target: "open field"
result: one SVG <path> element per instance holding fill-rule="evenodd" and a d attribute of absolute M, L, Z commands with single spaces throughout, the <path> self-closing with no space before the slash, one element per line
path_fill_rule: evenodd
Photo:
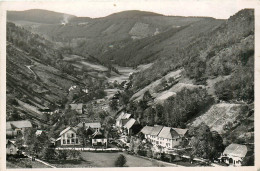
<path fill-rule="evenodd" d="M 50 167 L 43 164 L 37 161 L 31 161 L 31 159 L 27 158 L 22 158 L 24 159 L 19 159 L 16 161 L 6 161 L 6 167 L 7 169 L 16 168 L 26 168 L 25 164 L 29 165 L 27 166 L 31 165 L 33 169 L 34 168 L 50 168 Z"/>
<path fill-rule="evenodd" d="M 161 162 L 155 161 L 150 160 L 127 154 L 123 153 L 101 153 L 85 152 L 81 152 L 81 155 L 83 160 L 79 161 L 75 162 L 77 161 L 63 161 L 65 162 L 60 161 L 60 163 L 51 163 L 57 167 L 69 168 L 74 167 L 114 167 L 114 163 L 119 155 L 122 154 L 125 156 L 127 161 L 126 166 L 129 167 L 156 167 L 160 166 L 163 167 L 165 166 L 172 167 L 172 165 L 164 163 L 162 164 Z"/>

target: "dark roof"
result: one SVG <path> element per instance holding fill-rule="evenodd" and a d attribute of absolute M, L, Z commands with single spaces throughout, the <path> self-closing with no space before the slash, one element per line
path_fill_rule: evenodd
<path fill-rule="evenodd" d="M 96 122 L 94 123 L 85 123 L 85 127 L 88 128 L 88 127 L 95 128 L 101 128 L 101 126 L 100 122 Z M 77 127 L 83 127 L 83 122 L 82 122 L 78 124 Z"/>

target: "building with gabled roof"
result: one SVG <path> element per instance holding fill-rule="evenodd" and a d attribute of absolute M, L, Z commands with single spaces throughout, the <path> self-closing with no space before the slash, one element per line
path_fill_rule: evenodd
<path fill-rule="evenodd" d="M 131 135 L 139 132 L 140 130 L 140 125 L 135 119 L 131 118 L 130 118 L 123 127 L 124 128 L 127 130 L 127 135 Z"/>
<path fill-rule="evenodd" d="M 85 123 L 82 122 L 78 124 L 77 127 L 85 127 L 86 129 L 91 128 L 96 131 L 99 131 L 101 127 L 101 123 L 99 122 L 97 122 Z"/>
<path fill-rule="evenodd" d="M 77 113 L 82 114 L 83 114 L 83 103 L 79 103 L 77 104 L 70 104 L 70 106 L 71 110 L 75 110 Z"/>
<path fill-rule="evenodd" d="M 78 127 L 69 127 L 71 126 L 68 127 L 62 131 L 61 131 L 59 135 L 61 139 L 61 145 L 80 145 L 79 138 L 77 135 L 77 133 Z"/>
<path fill-rule="evenodd" d="M 117 127 L 121 127 L 125 125 L 127 123 L 131 116 L 131 114 L 126 113 L 122 111 L 119 115 L 116 120 L 116 125 Z"/>
<path fill-rule="evenodd" d="M 9 155 L 16 155 L 18 151 L 18 149 L 14 142 L 9 140 L 7 140 L 6 143 L 6 154 Z"/>
<path fill-rule="evenodd" d="M 246 146 L 245 145 L 235 144 L 233 143 L 226 147 L 223 153 L 220 158 L 221 158 L 222 161 L 230 165 L 237 166 L 241 166 L 243 160 L 247 153 L 247 151 L 248 151 Z"/>
<path fill-rule="evenodd" d="M 92 146 L 102 146 L 107 147 L 107 139 L 100 131 L 96 131 L 92 136 Z"/>
<path fill-rule="evenodd" d="M 139 132 L 143 133 L 145 138 L 154 145 L 169 149 L 173 148 L 176 146 L 178 146 L 183 139 L 188 130 L 187 129 L 183 129 L 167 127 L 162 126 L 158 125 L 154 125 L 156 126 L 146 126 Z"/>
<path fill-rule="evenodd" d="M 32 125 L 30 121 L 28 120 L 22 120 L 18 121 L 10 121 L 6 122 L 6 135 L 9 136 L 16 136 L 20 134 L 23 134 L 26 129 L 31 128 L 32 128 Z"/>

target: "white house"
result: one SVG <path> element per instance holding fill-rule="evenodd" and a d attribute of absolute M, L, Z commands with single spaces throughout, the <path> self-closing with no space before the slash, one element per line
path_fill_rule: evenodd
<path fill-rule="evenodd" d="M 230 144 L 230 145 L 226 147 L 223 153 L 220 158 L 222 161 L 230 165 L 237 166 L 241 166 L 243 159 L 246 156 L 247 152 L 247 147 L 245 145 L 235 144 Z"/>
<path fill-rule="evenodd" d="M 62 131 L 59 136 L 60 136 L 61 140 L 61 145 L 80 145 L 79 137 L 78 137 L 76 133 L 78 128 L 76 127 L 68 127 Z"/>
<path fill-rule="evenodd" d="M 154 145 L 156 146 L 160 146 L 167 149 L 171 149 L 180 144 L 188 130 L 187 129 L 183 129 L 167 127 L 162 126 L 158 125 L 156 125 L 152 127 L 150 126 L 145 126 L 141 131 L 144 135 L 146 139 Z"/>
<path fill-rule="evenodd" d="M 107 147 L 107 139 L 100 131 L 96 131 L 92 136 L 93 136 L 92 139 L 92 146 L 100 146 Z"/>

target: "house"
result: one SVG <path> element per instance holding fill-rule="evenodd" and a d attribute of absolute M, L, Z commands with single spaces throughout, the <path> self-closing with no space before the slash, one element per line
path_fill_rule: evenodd
<path fill-rule="evenodd" d="M 77 130 L 82 127 L 86 129 L 92 138 L 96 132 L 99 132 L 101 128 L 101 124 L 99 122 L 93 123 L 87 123 L 81 122 L 83 123 L 79 123 L 77 126 L 73 127 L 68 127 L 62 131 L 60 132 L 59 137 L 56 141 L 55 144 L 60 144 L 61 146 L 74 145 L 81 145 L 81 142 L 79 141 L 81 137 L 78 135 L 77 134 Z"/>
<path fill-rule="evenodd" d="M 100 122 L 86 123 L 82 122 L 78 124 L 77 127 L 85 127 L 86 129 L 91 128 L 95 131 L 99 131 L 101 127 L 101 126 Z"/>
<path fill-rule="evenodd" d="M 126 124 L 131 116 L 131 114 L 126 113 L 122 111 L 119 115 L 116 120 L 116 125 L 117 127 L 121 127 Z"/>
<path fill-rule="evenodd" d="M 14 142 L 13 142 L 9 140 L 7 140 L 6 143 L 6 154 L 9 155 L 16 155 L 18 151 L 18 149 Z"/>
<path fill-rule="evenodd" d="M 71 110 L 75 110 L 77 113 L 82 114 L 83 114 L 83 103 L 78 103 L 80 104 L 70 104 L 70 106 Z"/>
<path fill-rule="evenodd" d="M 96 147 L 94 146 L 100 146 L 107 147 L 107 139 L 100 131 L 96 131 L 92 136 L 92 146 Z"/>
<path fill-rule="evenodd" d="M 6 122 L 6 135 L 12 137 L 22 134 L 20 135 L 23 135 L 25 130 L 32 127 L 32 125 L 30 121 L 26 120 L 22 120 L 18 121 L 10 121 Z"/>
<path fill-rule="evenodd" d="M 130 118 L 123 127 L 124 128 L 126 129 L 127 135 L 130 135 L 138 133 L 140 130 L 140 125 L 135 119 L 131 118 Z"/>
<path fill-rule="evenodd" d="M 170 149 L 174 148 L 174 147 L 179 145 L 181 141 L 182 141 L 188 130 L 186 129 L 182 129 L 169 127 L 159 126 L 161 125 L 156 125 L 152 127 L 150 126 L 146 126 L 139 132 L 143 133 L 145 138 L 154 145 L 157 146 L 159 146 L 163 148 Z"/>
<path fill-rule="evenodd" d="M 61 131 L 60 135 L 59 133 L 61 145 L 80 145 L 79 138 L 77 135 L 77 131 L 78 127 L 68 127 L 62 131 Z"/>
<path fill-rule="evenodd" d="M 223 153 L 220 158 L 222 162 L 224 162 L 230 165 L 237 166 L 241 166 L 243 159 L 246 156 L 247 152 L 247 147 L 245 145 L 235 144 L 230 144 L 230 145 L 226 147 Z"/>

